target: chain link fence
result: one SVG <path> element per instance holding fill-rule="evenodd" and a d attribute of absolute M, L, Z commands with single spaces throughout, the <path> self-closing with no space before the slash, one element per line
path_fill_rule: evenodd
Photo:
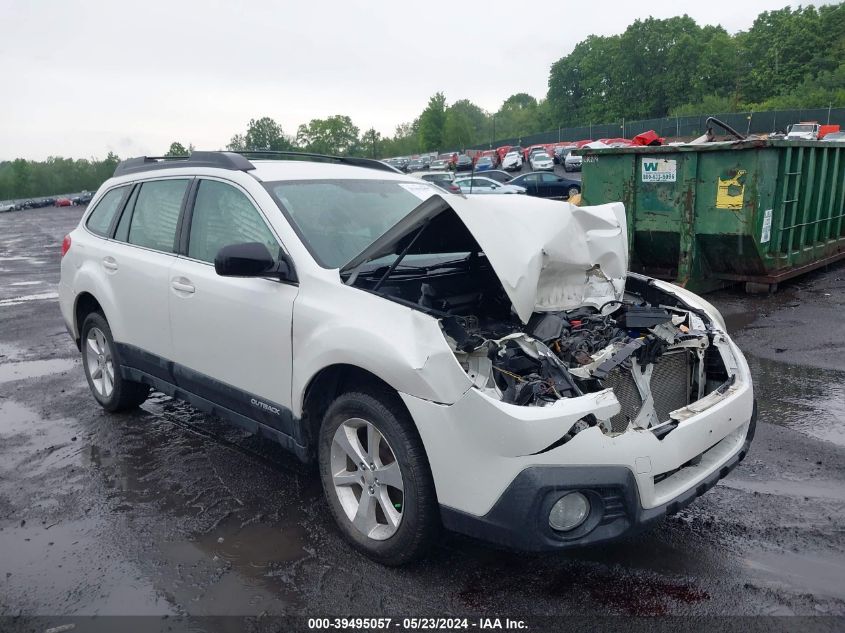
<path fill-rule="evenodd" d="M 591 124 L 573 127 L 561 127 L 556 130 L 516 137 L 496 140 L 491 143 L 475 145 L 467 149 L 485 149 L 508 145 L 520 145 L 524 146 L 580 140 L 621 137 L 630 138 L 652 129 L 660 136 L 668 138 L 679 138 L 701 136 L 706 130 L 706 120 L 710 115 L 726 123 L 741 133 L 750 134 L 785 132 L 788 126 L 801 121 L 817 121 L 823 124 L 838 124 L 845 129 L 845 108 L 817 108 L 758 112 L 742 112 L 659 118 L 634 121 L 621 121 L 617 123 Z"/>

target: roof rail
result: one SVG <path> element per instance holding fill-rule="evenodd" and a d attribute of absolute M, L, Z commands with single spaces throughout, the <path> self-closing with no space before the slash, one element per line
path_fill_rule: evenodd
<path fill-rule="evenodd" d="M 346 157 L 307 152 L 293 151 L 251 150 L 244 150 L 237 153 L 243 156 L 256 158 L 306 160 L 317 162 L 329 162 L 374 169 L 396 173 L 404 173 L 398 169 L 384 162 L 374 159 L 355 157 Z"/>
<path fill-rule="evenodd" d="M 145 156 L 132 158 L 123 161 L 118 164 L 113 175 L 116 176 L 153 170 L 177 167 L 210 167 L 233 170 L 248 171 L 255 168 L 250 161 L 236 152 L 193 151 L 189 156 L 174 156 L 152 157 Z"/>
<path fill-rule="evenodd" d="M 194 151 L 188 156 L 135 157 L 120 162 L 115 169 L 114 176 L 177 167 L 212 167 L 231 170 L 248 171 L 256 168 L 246 156 L 258 158 L 304 160 L 318 162 L 329 162 L 374 169 L 396 173 L 404 173 L 387 163 L 373 159 L 354 157 L 344 157 L 305 152 L 286 151 L 245 150 L 238 152 L 206 151 Z"/>

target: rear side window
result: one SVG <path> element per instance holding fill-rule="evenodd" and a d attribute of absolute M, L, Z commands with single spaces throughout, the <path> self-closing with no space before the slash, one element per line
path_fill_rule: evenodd
<path fill-rule="evenodd" d="M 227 245 L 251 242 L 259 242 L 265 244 L 274 258 L 279 252 L 279 245 L 258 211 L 244 193 L 227 184 L 210 180 L 202 180 L 199 185 L 192 216 L 188 250 L 188 257 L 206 262 L 213 262 L 220 249 Z"/>
<path fill-rule="evenodd" d="M 188 179 L 176 179 L 147 182 L 143 183 L 137 196 L 129 227 L 128 242 L 140 246 L 169 253 L 174 252 L 175 235 L 182 203 L 189 183 Z"/>
<path fill-rule="evenodd" d="M 113 220 L 120 207 L 126 191 L 127 187 L 123 186 L 112 189 L 105 194 L 100 200 L 88 218 L 86 225 L 90 231 L 100 236 L 107 237 Z"/>

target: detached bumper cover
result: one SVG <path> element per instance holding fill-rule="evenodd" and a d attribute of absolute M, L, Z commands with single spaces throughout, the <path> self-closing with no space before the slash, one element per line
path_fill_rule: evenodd
<path fill-rule="evenodd" d="M 709 474 L 705 479 L 668 502 L 653 508 L 642 508 L 636 478 L 629 468 L 622 466 L 532 466 L 521 471 L 486 515 L 478 517 L 441 505 L 441 515 L 444 526 L 448 529 L 503 546 L 526 551 L 550 551 L 604 542 L 635 533 L 684 508 L 730 473 L 746 456 L 756 429 L 757 406 L 756 402 L 742 448 L 718 469 Z M 549 527 L 548 516 L 552 506 L 565 492 L 574 490 L 587 494 L 592 506 L 591 514 L 583 524 L 569 533 L 556 532 Z"/>

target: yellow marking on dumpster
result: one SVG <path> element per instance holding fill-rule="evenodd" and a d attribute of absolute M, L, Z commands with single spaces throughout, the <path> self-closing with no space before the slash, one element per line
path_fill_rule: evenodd
<path fill-rule="evenodd" d="M 737 210 L 743 208 L 746 170 L 737 169 L 728 171 L 725 178 L 720 176 L 718 182 L 716 201 L 716 208 Z"/>

